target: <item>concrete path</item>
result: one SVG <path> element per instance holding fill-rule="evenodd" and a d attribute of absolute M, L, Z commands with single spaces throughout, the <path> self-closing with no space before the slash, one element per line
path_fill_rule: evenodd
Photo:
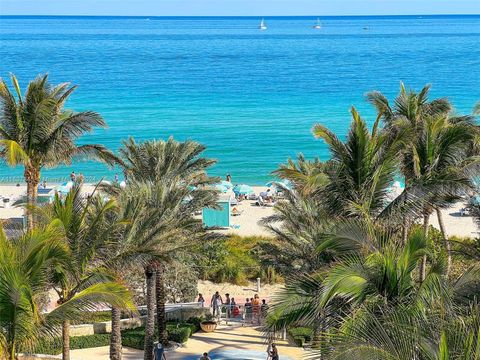
<path fill-rule="evenodd" d="M 167 360 L 198 360 L 203 352 L 207 352 L 211 354 L 212 360 L 225 360 L 229 359 L 246 360 L 263 360 L 267 359 L 266 352 L 267 345 L 265 339 L 260 331 L 253 327 L 242 327 L 238 325 L 231 326 L 219 326 L 215 332 L 211 333 L 205 333 L 201 331 L 194 334 L 184 346 L 172 352 L 167 352 Z M 94 348 L 79 350 L 73 350 L 71 356 L 73 360 L 88 360 L 93 359 L 104 360 L 108 360 L 109 347 Z M 294 360 L 301 359 L 305 353 L 303 349 L 290 345 L 286 342 L 282 341 L 276 341 L 279 351 L 281 360 Z M 123 355 L 124 360 L 139 360 L 143 359 L 143 351 L 126 348 L 123 348 Z"/>

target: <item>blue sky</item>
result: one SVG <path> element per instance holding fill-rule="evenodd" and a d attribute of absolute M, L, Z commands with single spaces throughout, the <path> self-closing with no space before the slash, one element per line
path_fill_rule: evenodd
<path fill-rule="evenodd" d="M 211 15 L 242 16 L 295 15 L 381 15 L 389 14 L 396 15 L 419 14 L 480 14 L 480 0 L 336 0 L 0 0 L 0 14 L 6 15 L 124 15 L 173 16 L 194 16 Z"/>

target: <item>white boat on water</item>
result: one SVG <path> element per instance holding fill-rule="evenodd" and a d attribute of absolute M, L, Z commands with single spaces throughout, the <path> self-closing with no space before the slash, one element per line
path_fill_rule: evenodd
<path fill-rule="evenodd" d="M 316 23 L 313 27 L 315 29 L 321 29 L 321 24 L 319 18 L 317 18 L 317 22 Z"/>
<path fill-rule="evenodd" d="M 259 26 L 259 29 L 262 30 L 267 30 L 267 25 L 266 27 L 263 17 Z"/>

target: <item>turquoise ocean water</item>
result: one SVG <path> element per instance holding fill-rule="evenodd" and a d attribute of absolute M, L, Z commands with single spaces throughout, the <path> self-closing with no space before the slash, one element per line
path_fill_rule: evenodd
<path fill-rule="evenodd" d="M 11 71 L 17 75 L 23 87 L 39 73 L 48 72 L 54 83 L 68 81 L 80 86 L 67 106 L 77 110 L 94 110 L 102 114 L 109 124 L 109 129 L 96 132 L 83 139 L 117 149 L 122 138 L 133 136 L 139 140 L 172 136 L 180 140 L 191 138 L 208 145 L 207 155 L 219 160 L 212 173 L 218 175 L 232 174 L 233 181 L 261 184 L 271 179 L 269 173 L 288 158 L 302 151 L 307 157 L 318 156 L 326 160 L 329 155 L 325 145 L 311 136 L 311 126 L 317 122 L 324 123 L 341 136 L 345 135 L 350 122 L 349 109 L 354 104 L 371 124 L 375 112 L 363 99 L 368 90 L 380 90 L 390 97 L 395 96 L 401 79 L 409 86 L 418 89 L 426 83 L 432 83 L 432 97 L 448 96 L 460 113 L 469 113 L 480 96 L 480 16 L 411 16 L 407 17 L 324 17 L 321 30 L 312 29 L 316 17 L 290 18 L 265 18 L 268 31 L 258 31 L 259 18 L 179 18 L 59 17 L 0 17 L 0 77 L 7 77 Z M 71 169 L 91 177 L 113 176 L 113 171 L 92 162 L 75 163 L 71 168 L 58 168 L 42 172 L 49 179 L 57 179 L 68 175 Z M 0 179 L 6 181 L 22 175 L 22 169 L 12 169 L 0 164 Z"/>

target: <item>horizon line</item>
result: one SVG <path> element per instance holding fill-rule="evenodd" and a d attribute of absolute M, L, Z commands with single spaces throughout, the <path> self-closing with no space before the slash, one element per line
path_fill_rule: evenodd
<path fill-rule="evenodd" d="M 256 18 L 260 17 L 271 18 L 292 18 L 299 17 L 297 18 L 320 17 L 324 18 L 333 17 L 416 17 L 420 16 L 431 17 L 454 16 L 465 16 L 469 17 L 476 16 L 480 16 L 480 13 L 463 13 L 427 14 L 419 13 L 417 14 L 368 14 L 320 15 L 311 14 L 313 15 L 106 15 L 98 14 L 94 15 L 82 14 L 0 14 L 0 18 L 11 17 L 110 17 L 141 18 L 230 18 Z"/>

